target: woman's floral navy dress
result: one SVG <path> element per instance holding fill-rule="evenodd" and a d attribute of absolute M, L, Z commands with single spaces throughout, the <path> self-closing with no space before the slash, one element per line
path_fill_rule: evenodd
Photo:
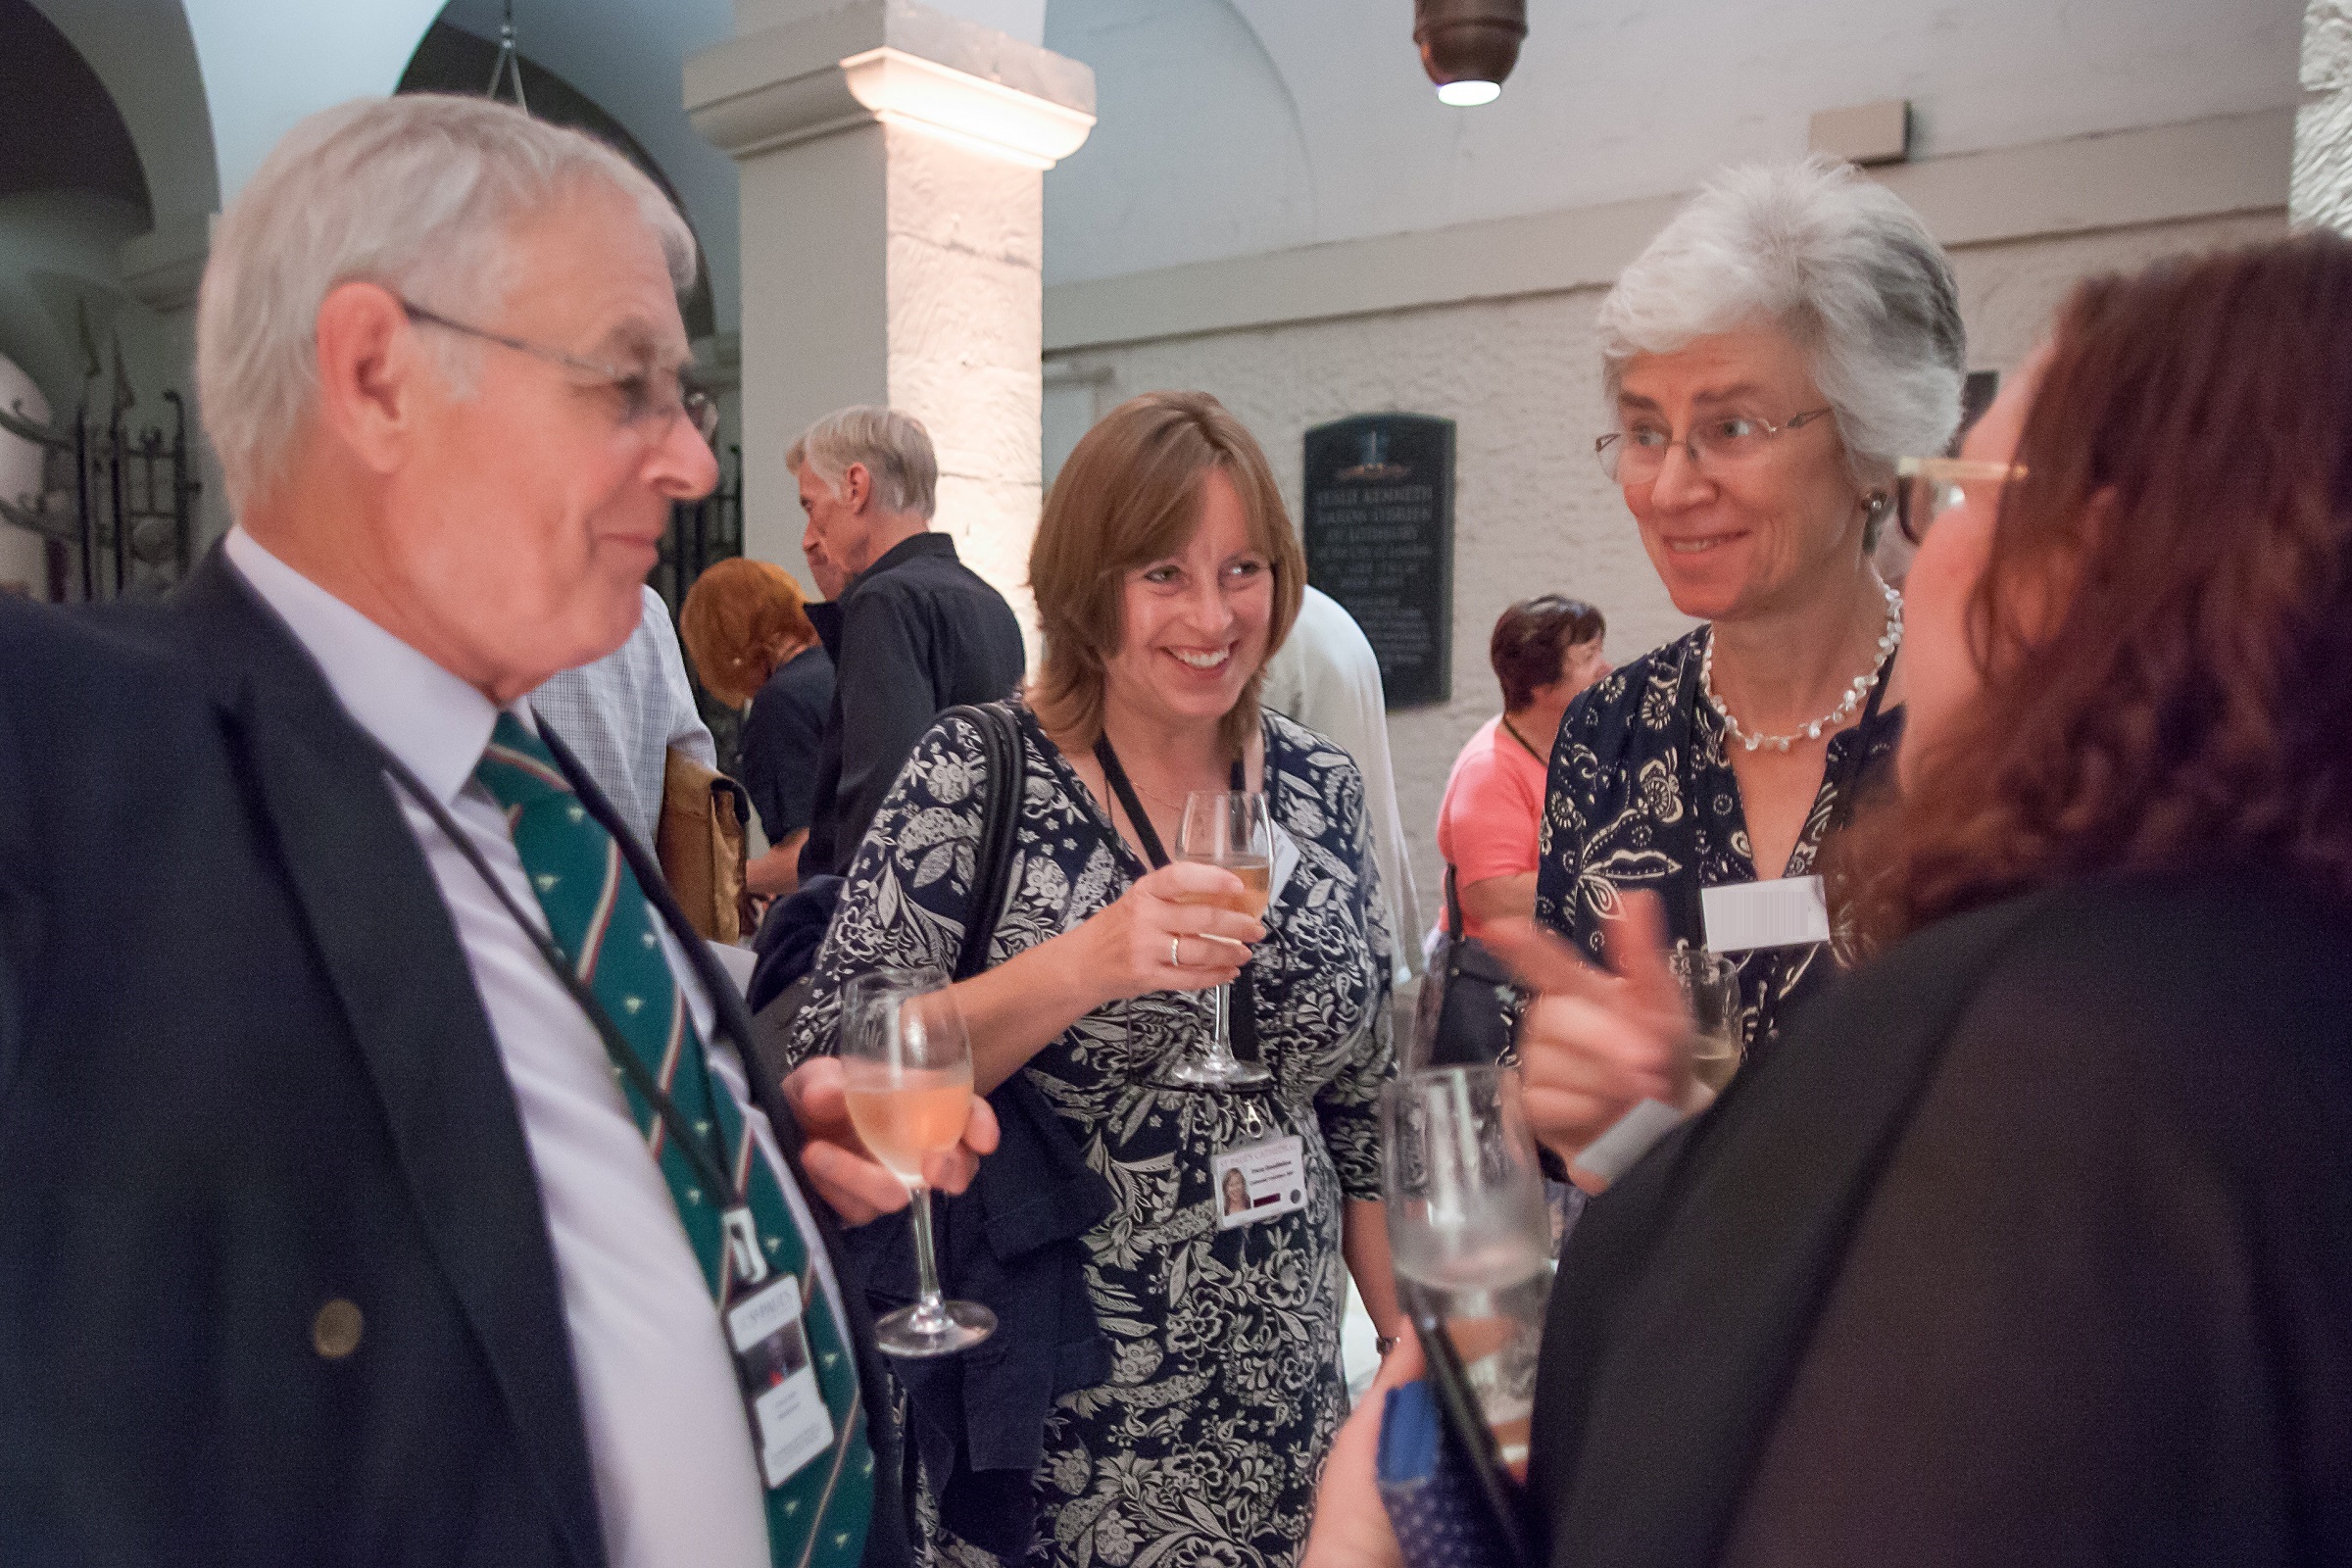
<path fill-rule="evenodd" d="M 1673 944 L 1704 947 L 1698 889 L 1757 880 L 1736 775 L 1724 754 L 1722 721 L 1699 694 L 1697 670 L 1710 629 L 1703 627 L 1618 669 L 1574 700 L 1552 753 L 1540 837 L 1536 919 L 1560 931 L 1601 962 L 1603 917 L 1615 910 L 1620 893 L 1643 887 L 1661 894 Z M 1864 721 L 1830 738 L 1824 778 L 1784 874 L 1805 876 L 1851 793 L 1870 790 L 1889 765 L 1903 725 L 1901 709 L 1867 711 Z M 1748 1051 L 1769 1045 L 1792 1007 L 1825 984 L 1837 967 L 1826 943 L 1732 954 L 1739 970 Z"/>
<path fill-rule="evenodd" d="M 1298 847 L 1298 862 L 1277 893 L 1252 963 L 1258 1039 L 1276 1093 L 1162 1090 L 1149 1084 L 1161 1064 L 1200 1048 L 1211 1023 L 1207 994 L 1154 994 L 1093 1011 L 1035 1055 L 1025 1069 L 1113 1189 L 1118 1208 L 1087 1238 L 1089 1291 L 1115 1356 L 1109 1381 L 1061 1399 L 1047 1429 L 1033 1563 L 1126 1568 L 1290 1564 L 1304 1537 L 1322 1459 L 1347 1404 L 1338 1347 L 1346 1291 L 1340 1243 L 1343 1200 L 1381 1197 L 1375 1101 L 1393 1066 L 1387 1007 L 1392 948 L 1368 845 L 1360 776 L 1347 755 L 1284 717 L 1263 718 L 1270 814 Z M 960 948 L 982 814 L 980 736 L 961 718 L 946 718 L 920 743 L 857 854 L 793 1040 L 795 1059 L 826 1050 L 837 1032 L 840 991 L 847 976 L 882 964 L 931 963 L 950 970 Z M 1029 712 L 1018 708 L 1026 774 L 1009 896 L 993 937 L 991 965 L 1078 925 L 1113 902 L 1145 871 Z M 1236 1145 L 1294 1132 L 1304 1144 L 1309 1196 L 1302 1211 L 1220 1233 L 1210 1158 Z M 929 1544 L 935 1561 L 993 1563 L 971 1544 L 939 1535 Z"/>

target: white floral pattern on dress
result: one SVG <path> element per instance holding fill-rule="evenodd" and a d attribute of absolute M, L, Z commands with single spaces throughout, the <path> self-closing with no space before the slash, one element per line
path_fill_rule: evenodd
<path fill-rule="evenodd" d="M 1645 887 L 1662 893 L 1671 938 L 1679 946 L 1704 946 L 1695 918 L 1695 889 L 1757 880 L 1736 775 L 1722 750 L 1723 726 L 1688 677 L 1704 649 L 1703 627 L 1622 667 L 1578 697 L 1567 711 L 1550 761 L 1544 809 L 1540 824 L 1536 919 L 1566 934 L 1597 961 L 1602 957 L 1603 920 L 1617 912 L 1622 892 Z M 1836 966 L 1822 944 L 1730 955 L 1739 969 L 1748 1051 L 1769 1044 L 1792 1007 L 1824 984 Z M 1824 776 L 1786 871 L 1790 877 L 1809 873 L 1840 804 L 1838 782 L 1853 745 L 1866 745 L 1860 776 L 1865 789 L 1888 767 L 1904 719 L 1899 706 L 1831 737 Z M 1685 864 L 1674 852 L 1685 844 L 1694 864 Z"/>
<path fill-rule="evenodd" d="M 1340 1244 L 1343 1200 L 1381 1197 L 1375 1102 L 1393 1069 L 1388 999 L 1393 948 L 1370 850 L 1360 775 L 1344 751 L 1273 712 L 1263 718 L 1269 808 L 1299 848 L 1299 862 L 1276 898 L 1252 964 L 1257 1036 L 1274 1091 L 1206 1093 L 1151 1087 L 1159 1065 L 1200 1048 L 1210 1022 L 1207 994 L 1152 994 L 1085 1015 L 1023 1069 L 1070 1126 L 1118 1206 L 1087 1239 L 1089 1292 L 1115 1353 L 1109 1381 L 1063 1398 L 1048 1423 L 1032 1564 L 1093 1568 L 1255 1568 L 1293 1563 L 1304 1536 L 1323 1457 L 1347 1404 L 1338 1345 L 1346 1292 Z M 951 970 L 960 947 L 981 822 L 981 738 L 965 720 L 947 718 L 919 744 L 856 856 L 792 1043 L 794 1061 L 830 1048 L 846 977 L 880 964 L 932 963 Z M 1026 773 L 1009 894 L 991 946 L 991 965 L 1074 927 L 1118 899 L 1145 870 L 1025 708 L 1016 705 Z M 1298 1134 L 1309 1179 L 1302 1211 L 1220 1233 L 1209 1159 L 1245 1141 Z M 929 1560 L 978 1566 L 997 1560 L 927 1521 Z"/>

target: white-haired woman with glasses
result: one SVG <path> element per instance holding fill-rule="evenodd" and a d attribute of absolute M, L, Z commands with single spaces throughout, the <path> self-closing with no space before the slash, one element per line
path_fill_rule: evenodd
<path fill-rule="evenodd" d="M 1677 608 L 1706 623 L 1603 679 L 1571 708 L 1550 760 L 1535 916 L 1597 959 L 1606 921 L 1635 889 L 1655 893 L 1673 946 L 1712 949 L 1737 964 L 1747 1051 L 1769 1046 L 1785 1016 L 1834 966 L 1813 863 L 1824 838 L 1889 759 L 1900 731 L 1902 602 L 1871 564 L 1878 532 L 1896 513 L 1895 454 L 1942 451 L 1959 421 L 1965 357 L 1954 285 L 1945 255 L 1903 202 L 1850 170 L 1819 161 L 1729 172 L 1694 197 L 1619 278 L 1597 318 L 1614 425 L 1595 442 L 1601 466 L 1622 489 L 1645 549 Z M 1590 1014 L 1548 997 L 1530 1005 L 1520 1036 L 1533 1114 L 1556 1146 L 1598 1134 L 1640 1099 L 1696 1100 L 1687 1063 L 1621 1047 Z M 1525 926 L 1493 938 L 1505 953 L 1543 939 Z"/>

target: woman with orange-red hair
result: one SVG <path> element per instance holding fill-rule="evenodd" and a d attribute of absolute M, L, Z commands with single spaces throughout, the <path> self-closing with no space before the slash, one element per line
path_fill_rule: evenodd
<path fill-rule="evenodd" d="M 749 891 L 763 897 L 787 895 L 797 887 L 799 852 L 809 828 L 813 808 L 818 736 L 832 701 L 834 671 L 804 608 L 800 585 L 781 567 L 769 562 L 736 559 L 717 563 L 697 578 L 678 616 L 681 639 L 706 689 L 732 708 L 747 708 L 734 771 L 750 796 L 771 848 L 746 868 Z"/>

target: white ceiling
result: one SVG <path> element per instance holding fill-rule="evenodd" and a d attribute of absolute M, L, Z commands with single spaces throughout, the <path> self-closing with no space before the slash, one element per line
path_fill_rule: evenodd
<path fill-rule="evenodd" d="M 1450 110 L 1437 104 L 1413 50 L 1410 0 L 1055 0 L 1046 15 L 1046 43 L 1094 67 L 1103 121 L 1093 141 L 1048 176 L 1048 281 L 1101 277 L 1184 262 L 1681 191 L 1728 162 L 1803 153 L 1811 112 L 1901 96 L 1916 105 L 1919 155 L 1935 156 L 2294 104 L 2302 0 L 1530 0 L 1530 38 L 1500 101 L 1484 109 Z"/>

